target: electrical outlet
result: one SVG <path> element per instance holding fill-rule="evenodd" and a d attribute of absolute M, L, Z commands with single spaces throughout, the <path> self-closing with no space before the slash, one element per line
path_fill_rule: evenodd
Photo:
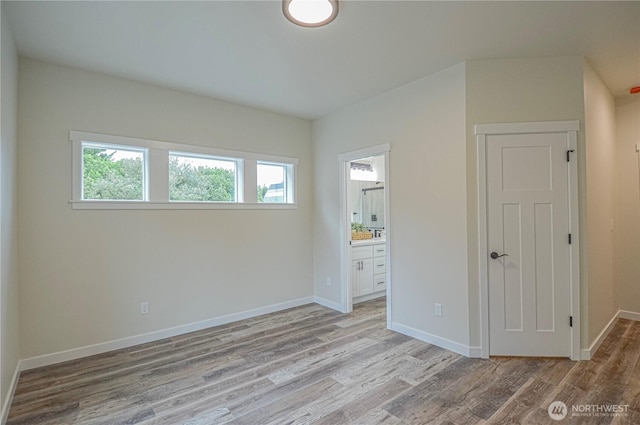
<path fill-rule="evenodd" d="M 326 286 L 331 286 L 332 282 L 331 283 L 331 279 L 330 277 L 326 277 Z"/>
<path fill-rule="evenodd" d="M 435 315 L 439 317 L 442 316 L 442 305 L 439 303 L 435 303 Z"/>
<path fill-rule="evenodd" d="M 145 301 L 140 303 L 140 313 L 141 315 L 148 314 L 149 310 L 149 303 Z"/>

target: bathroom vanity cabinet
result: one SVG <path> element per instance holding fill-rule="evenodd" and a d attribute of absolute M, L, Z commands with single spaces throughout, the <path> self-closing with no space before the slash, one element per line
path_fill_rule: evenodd
<path fill-rule="evenodd" d="M 352 247 L 352 293 L 353 297 L 358 297 L 384 291 L 386 290 L 386 244 L 373 242 L 369 245 L 364 245 L 360 244 Z"/>

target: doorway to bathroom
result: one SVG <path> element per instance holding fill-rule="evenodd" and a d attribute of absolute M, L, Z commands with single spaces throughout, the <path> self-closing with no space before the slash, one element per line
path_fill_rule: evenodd
<path fill-rule="evenodd" d="M 341 253 L 341 274 L 342 304 L 344 313 L 352 311 L 354 304 L 386 296 L 387 316 L 387 326 L 391 322 L 391 281 L 389 211 L 389 145 L 386 144 L 340 155 L 342 199 L 341 206 L 342 246 Z"/>

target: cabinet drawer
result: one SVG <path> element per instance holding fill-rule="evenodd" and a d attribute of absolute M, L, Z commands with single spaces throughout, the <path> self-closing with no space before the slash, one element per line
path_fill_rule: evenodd
<path fill-rule="evenodd" d="M 371 246 L 363 246 L 361 247 L 353 247 L 352 250 L 352 260 L 357 260 L 369 258 L 373 257 L 373 247 Z"/>
<path fill-rule="evenodd" d="M 386 274 L 380 274 L 374 276 L 374 289 L 373 287 L 374 292 L 377 292 L 386 290 Z"/>
<path fill-rule="evenodd" d="M 374 245 L 373 248 L 373 256 L 376 257 L 384 257 L 386 253 L 386 245 L 382 244 L 378 245 Z"/>
<path fill-rule="evenodd" d="M 387 272 L 386 271 L 386 261 L 385 257 L 377 257 L 379 258 L 374 258 L 374 274 L 383 273 Z"/>

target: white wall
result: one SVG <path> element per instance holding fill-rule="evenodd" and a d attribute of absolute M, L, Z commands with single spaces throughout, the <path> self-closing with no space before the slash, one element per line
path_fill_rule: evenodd
<path fill-rule="evenodd" d="M 481 318 L 479 308 L 478 242 L 477 203 L 477 152 L 474 124 L 539 121 L 578 120 L 584 125 L 583 82 L 582 84 L 583 62 L 582 57 L 560 57 L 556 58 L 511 59 L 499 60 L 480 60 L 467 62 L 466 83 L 467 159 L 467 200 L 469 276 L 469 314 L 470 346 L 480 346 L 480 330 Z M 579 160 L 584 163 L 584 133 L 582 127 L 578 134 Z M 584 184 L 578 189 L 583 200 Z"/>
<path fill-rule="evenodd" d="M 18 60 L 11 32 L 7 23 L 5 14 L 1 11 L 1 44 L 0 95 L 1 101 L 0 112 L 1 116 L 0 133 L 0 404 L 0 423 L 8 408 L 8 403 L 13 382 L 17 376 L 16 374 L 20 357 L 19 342 L 18 296 L 17 229 L 17 205 L 16 179 L 17 109 Z"/>
<path fill-rule="evenodd" d="M 615 227 L 615 278 L 618 291 L 618 304 L 620 309 L 633 312 L 640 313 L 640 262 L 638 258 L 640 250 L 640 153 L 636 152 L 636 144 L 640 144 L 640 94 L 616 100 L 616 155 L 615 164 L 616 168 L 615 185 L 616 220 Z"/>
<path fill-rule="evenodd" d="M 586 256 L 582 259 L 587 268 L 585 277 L 587 288 L 588 306 L 588 333 L 587 346 L 591 346 L 617 312 L 618 307 L 613 268 L 613 233 L 611 229 L 611 221 L 615 219 L 614 206 L 615 147 L 616 127 L 614 99 L 607 88 L 586 60 L 584 66 L 585 143 L 586 149 L 586 221 L 587 231 L 583 239 L 586 244 Z"/>
<path fill-rule="evenodd" d="M 468 344 L 466 200 L 464 74 L 466 65 L 460 64 L 355 105 L 343 109 L 313 122 L 314 201 L 314 279 L 317 296 L 340 303 L 340 219 L 339 154 L 386 143 L 391 143 L 390 162 L 385 186 L 390 192 L 390 231 L 387 235 L 391 248 L 392 310 L 394 323 L 428 334 L 447 339 L 463 346 Z M 443 304 L 443 316 L 439 319 L 433 314 L 435 302 Z M 324 282 L 329 276 L 334 284 L 328 287 Z"/>
<path fill-rule="evenodd" d="M 29 60 L 21 60 L 19 94 L 19 234 L 20 322 L 22 357 L 27 358 L 97 344 L 235 313 L 312 296 L 311 197 L 311 125 L 309 121 L 131 81 Z M 68 131 L 77 130 L 207 146 L 298 158 L 298 210 L 251 210 L 113 211 L 72 210 L 68 202 L 71 197 L 71 145 Z M 149 315 L 139 315 L 139 302 L 150 302 Z"/>

